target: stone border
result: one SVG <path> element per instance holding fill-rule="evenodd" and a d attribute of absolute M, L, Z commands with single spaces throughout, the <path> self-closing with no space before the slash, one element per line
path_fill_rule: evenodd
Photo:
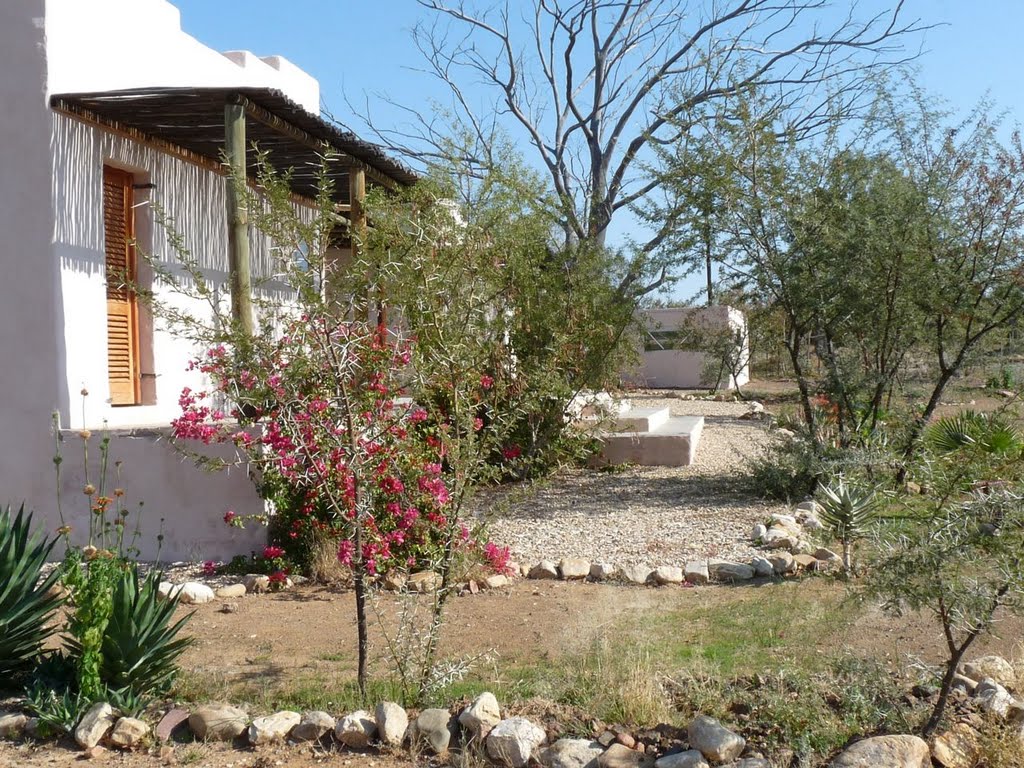
<path fill-rule="evenodd" d="M 745 582 L 754 579 L 792 576 L 812 572 L 825 572 L 837 569 L 841 564 L 841 558 L 830 549 L 813 545 L 809 540 L 825 528 L 818 518 L 818 507 L 814 501 L 797 504 L 793 515 L 771 514 L 766 524 L 757 524 L 751 534 L 752 541 L 765 549 L 765 556 L 758 556 L 748 563 L 717 559 L 693 560 L 682 565 L 663 565 L 656 567 L 629 565 L 620 566 L 603 562 L 594 563 L 582 558 L 563 558 L 557 562 L 548 558 L 530 566 L 518 566 L 520 575 L 530 579 L 603 582 L 616 581 L 629 584 L 663 586 L 675 584 L 702 585 L 710 582 L 727 583 Z"/>
<path fill-rule="evenodd" d="M 372 713 L 361 709 L 338 718 L 324 711 L 297 712 L 288 710 L 253 718 L 243 709 L 227 704 L 205 704 L 190 710 L 174 706 L 165 712 L 155 728 L 141 719 L 120 716 L 109 703 L 97 702 L 83 715 L 72 735 L 89 760 L 109 749 L 136 750 L 159 747 L 159 757 L 166 762 L 173 758 L 173 738 L 189 732 L 195 740 L 230 742 L 239 749 L 277 743 L 318 743 L 326 748 L 395 753 L 405 749 L 413 756 L 425 753 L 442 756 L 452 752 L 471 752 L 505 768 L 524 768 L 535 762 L 546 768 L 634 768 L 771 768 L 769 761 L 740 735 L 712 718 L 698 714 L 685 730 L 666 725 L 635 733 L 620 725 L 595 724 L 596 739 L 561 738 L 548 745 L 548 732 L 525 717 L 503 716 L 495 695 L 485 691 L 466 706 L 424 709 L 413 716 L 396 702 L 379 702 Z M 876 736 L 853 742 L 829 764 L 838 768 L 884 764 L 925 765 L 933 758 L 938 765 L 953 768 L 976 762 L 980 750 L 979 713 L 1019 726 L 1024 720 L 1024 704 L 1011 693 L 1019 685 L 1015 667 L 1003 657 L 988 655 L 964 664 L 954 681 L 953 691 L 969 712 L 929 744 L 914 735 Z M 0 739 L 52 739 L 38 719 L 17 711 L 0 713 Z M 935 696 L 937 691 L 914 687 L 914 696 Z"/>

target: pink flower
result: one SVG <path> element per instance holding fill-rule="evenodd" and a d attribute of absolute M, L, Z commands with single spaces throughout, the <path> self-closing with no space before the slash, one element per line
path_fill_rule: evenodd
<path fill-rule="evenodd" d="M 268 545 L 263 549 L 263 558 L 270 560 L 283 557 L 285 553 L 284 549 L 278 546 Z"/>
<path fill-rule="evenodd" d="M 509 569 L 508 564 L 510 560 L 510 549 L 507 547 L 503 547 L 489 541 L 484 545 L 483 550 L 484 557 L 492 569 L 497 573 L 507 573 Z"/>
<path fill-rule="evenodd" d="M 507 460 L 513 460 L 520 457 L 522 452 L 520 446 L 515 444 L 505 447 L 502 451 L 502 456 Z"/>
<path fill-rule="evenodd" d="M 231 525 L 237 516 L 235 512 L 229 509 L 224 515 L 223 519 L 226 524 Z"/>
<path fill-rule="evenodd" d="M 352 541 L 346 539 L 340 542 L 337 557 L 340 563 L 347 566 L 351 565 L 354 552 L 354 545 Z"/>
<path fill-rule="evenodd" d="M 481 418 L 478 417 L 474 419 L 473 425 L 474 431 L 479 431 L 483 429 L 484 424 Z"/>
<path fill-rule="evenodd" d="M 416 408 L 411 411 L 409 415 L 409 420 L 414 423 L 424 422 L 428 417 L 427 411 L 422 408 Z"/>
<path fill-rule="evenodd" d="M 213 560 L 208 560 L 203 563 L 203 571 L 204 575 L 209 577 L 215 575 L 217 570 L 217 565 Z"/>
<path fill-rule="evenodd" d="M 487 390 L 491 389 L 494 383 L 494 378 L 486 374 L 483 374 L 480 379 L 480 385 L 482 389 Z"/>

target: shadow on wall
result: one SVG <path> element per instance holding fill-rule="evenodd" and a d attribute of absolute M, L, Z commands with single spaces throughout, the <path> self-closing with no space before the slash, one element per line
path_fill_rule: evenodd
<path fill-rule="evenodd" d="M 53 197 L 56 214 L 53 237 L 55 243 L 74 248 L 79 257 L 67 261 L 61 266 L 90 274 L 101 273 L 104 262 L 102 183 L 103 165 L 109 164 L 137 173 L 141 181 L 156 186 L 139 195 L 136 205 L 140 246 L 158 263 L 168 265 L 180 264 L 180 254 L 176 252 L 167 231 L 156 222 L 156 213 L 151 206 L 158 206 L 167 224 L 180 238 L 182 245 L 204 272 L 208 271 L 212 279 L 228 271 L 228 236 L 226 220 L 226 178 L 220 174 L 62 114 L 54 113 L 51 146 L 53 154 Z M 280 273 L 279 248 L 261 233 L 250 230 L 251 264 L 254 279 L 270 281 Z M 309 222 L 316 212 L 307 206 L 296 205 L 295 210 L 302 220 Z"/>

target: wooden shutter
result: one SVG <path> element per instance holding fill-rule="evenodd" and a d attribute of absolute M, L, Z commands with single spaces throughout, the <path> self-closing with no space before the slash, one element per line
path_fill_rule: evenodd
<path fill-rule="evenodd" d="M 107 351 L 109 383 L 112 405 L 132 405 L 140 402 L 140 386 L 138 336 L 138 314 L 135 294 L 130 288 L 136 278 L 136 256 L 134 244 L 133 189 L 132 175 L 119 169 L 104 166 L 103 197 L 105 248 L 108 347 Z"/>

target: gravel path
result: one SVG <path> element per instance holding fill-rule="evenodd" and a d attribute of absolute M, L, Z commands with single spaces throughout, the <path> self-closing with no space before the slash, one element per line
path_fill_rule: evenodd
<path fill-rule="evenodd" d="M 745 403 L 685 401 L 658 391 L 630 395 L 634 407 L 670 406 L 673 416 L 703 415 L 706 423 L 693 466 L 679 468 L 635 467 L 616 473 L 581 470 L 566 471 L 531 490 L 503 489 L 478 496 L 477 510 L 488 521 L 491 539 L 510 547 L 516 560 L 531 564 L 545 558 L 577 557 L 623 565 L 682 565 L 689 560 L 716 557 L 748 561 L 758 552 L 749 543 L 749 529 L 772 512 L 785 511 L 784 507 L 752 498 L 740 482 L 746 459 L 757 454 L 767 437 L 761 424 L 737 418 L 748 409 Z"/>

